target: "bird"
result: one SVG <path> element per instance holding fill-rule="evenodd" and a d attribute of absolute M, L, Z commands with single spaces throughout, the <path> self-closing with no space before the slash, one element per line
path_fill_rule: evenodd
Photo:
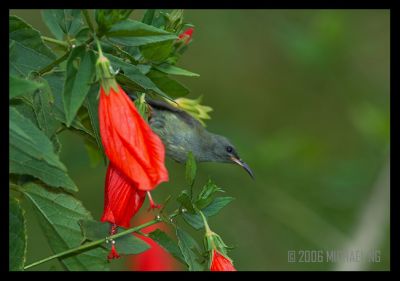
<path fill-rule="evenodd" d="M 188 153 L 192 152 L 196 162 L 206 162 L 233 163 L 241 166 L 254 180 L 254 174 L 250 167 L 239 156 L 233 144 L 225 137 L 208 131 L 200 122 L 185 111 L 178 108 L 163 101 L 146 98 L 146 102 L 149 106 L 149 124 L 152 129 L 160 138 L 164 144 L 166 149 L 166 156 L 179 163 L 185 163 Z M 132 101 L 136 99 L 136 95 L 128 94 Z"/>

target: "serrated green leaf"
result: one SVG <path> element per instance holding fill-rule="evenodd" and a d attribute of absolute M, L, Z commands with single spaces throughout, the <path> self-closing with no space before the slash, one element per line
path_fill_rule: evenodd
<path fill-rule="evenodd" d="M 63 88 L 65 81 L 65 77 L 66 71 L 54 71 L 49 73 L 48 73 L 43 77 L 48 83 L 51 89 L 52 94 L 53 92 L 54 102 L 53 113 L 56 119 L 66 125 L 66 119 L 64 110 L 63 99 Z M 84 127 L 80 120 L 78 116 L 71 122 L 71 127 L 81 132 L 89 135 L 93 137 L 91 133 L 88 129 Z"/>
<path fill-rule="evenodd" d="M 202 209 L 206 207 L 210 204 L 212 200 L 212 196 L 214 193 L 223 191 L 223 190 L 209 180 L 209 181 L 205 186 L 204 184 L 203 188 L 200 193 L 199 193 L 195 202 L 195 204 L 198 209 Z"/>
<path fill-rule="evenodd" d="M 67 79 L 65 80 L 63 96 L 64 109 L 68 128 L 70 126 L 76 115 L 79 109 L 83 103 L 88 93 L 95 74 L 95 69 L 96 57 L 92 50 L 86 50 L 86 46 L 81 46 L 75 48 L 70 55 L 67 62 Z"/>
<path fill-rule="evenodd" d="M 9 210 L 9 271 L 21 271 L 23 270 L 26 258 L 27 242 L 27 236 L 26 223 L 25 219 L 24 212 L 18 200 L 13 197 L 10 197 Z"/>
<path fill-rule="evenodd" d="M 185 177 L 187 182 L 189 186 L 192 186 L 194 184 L 195 176 L 196 178 L 197 166 L 196 161 L 192 152 L 190 150 L 187 155 L 187 157 L 185 165 Z"/>
<path fill-rule="evenodd" d="M 183 191 L 182 191 L 180 195 L 177 197 L 177 201 L 182 204 L 182 205 L 188 212 L 195 213 L 195 211 L 192 204 L 190 197 L 187 191 L 185 190 Z"/>
<path fill-rule="evenodd" d="M 75 9 L 43 9 L 42 12 L 42 17 L 43 21 L 49 29 L 58 40 L 63 40 L 65 35 L 70 38 L 75 36 L 84 24 L 83 18 L 82 17 L 81 10 Z"/>
<path fill-rule="evenodd" d="M 215 215 L 223 208 L 228 204 L 234 200 L 236 198 L 230 197 L 216 197 L 212 202 L 212 203 L 202 210 L 204 215 L 207 217 L 213 216 Z"/>
<path fill-rule="evenodd" d="M 97 145 L 101 152 L 104 156 L 104 151 L 101 140 L 99 124 L 98 109 L 98 99 L 97 99 L 99 92 L 100 85 L 97 83 L 92 85 L 86 98 L 85 106 L 86 106 L 89 115 L 91 126 L 93 130 L 94 136 L 96 140 Z"/>
<path fill-rule="evenodd" d="M 46 80 L 41 77 L 39 81 L 45 86 L 43 88 L 33 94 L 33 102 L 32 106 L 36 116 L 38 127 L 44 132 L 47 137 L 52 138 L 55 134 L 57 130 L 61 125 L 59 121 L 57 120 L 53 111 L 54 106 L 54 100 L 52 95 L 51 90 Z"/>
<path fill-rule="evenodd" d="M 110 223 L 104 223 L 90 219 L 80 219 L 78 222 L 80 226 L 82 232 L 83 238 L 92 241 L 103 239 L 108 236 L 109 236 L 110 227 Z"/>
<path fill-rule="evenodd" d="M 26 94 L 31 94 L 33 93 L 44 86 L 42 83 L 37 83 L 39 82 L 29 80 L 12 75 L 10 75 L 9 78 L 9 99 L 10 99 Z"/>
<path fill-rule="evenodd" d="M 194 77 L 199 77 L 200 75 L 196 73 L 194 73 L 179 67 L 177 67 L 173 65 L 165 63 L 162 63 L 164 64 L 152 66 L 156 69 L 164 73 L 172 75 L 176 75 Z"/>
<path fill-rule="evenodd" d="M 151 232 L 148 234 L 150 238 L 154 240 L 154 241 L 168 252 L 178 260 L 183 263 L 185 263 L 185 260 L 178 246 L 176 241 L 175 241 L 171 238 L 163 231 L 159 229 L 154 230 L 156 231 Z"/>
<path fill-rule="evenodd" d="M 145 24 L 141 22 L 128 19 L 129 20 L 122 21 L 112 26 L 108 32 L 106 32 L 106 36 L 113 42 L 119 44 L 127 46 L 140 46 L 152 43 L 170 40 L 177 39 L 176 35 L 150 25 Z"/>
<path fill-rule="evenodd" d="M 15 16 L 9 16 L 9 40 L 14 40 L 13 44 L 12 55 L 10 52 L 10 68 L 9 70 L 10 74 L 17 74 L 25 77 L 32 71 L 36 71 L 52 63 L 56 58 L 55 54 L 42 41 L 40 33 L 31 26 L 23 21 L 23 20 Z"/>
<path fill-rule="evenodd" d="M 169 96 L 175 98 L 186 96 L 190 91 L 184 86 L 178 82 L 170 78 L 165 74 L 161 72 L 155 70 L 151 70 L 147 75 L 156 86 Z"/>
<path fill-rule="evenodd" d="M 144 58 L 149 61 L 154 62 L 162 62 L 166 60 L 169 56 L 173 50 L 174 40 L 168 40 L 170 41 L 166 41 L 149 44 L 140 47 L 140 50 Z"/>
<path fill-rule="evenodd" d="M 61 192 L 53 191 L 33 183 L 31 183 L 23 186 L 23 191 L 25 196 L 32 204 L 51 248 L 55 254 L 66 250 L 77 247 L 81 244 L 82 240 L 81 230 L 78 221 L 92 219 L 90 213 L 83 207 L 82 203 L 70 195 Z M 107 251 L 100 247 L 85 251 L 76 255 L 71 255 L 59 259 L 68 270 L 107 270 Z"/>
<path fill-rule="evenodd" d="M 199 252 L 199 247 L 197 243 L 187 232 L 182 229 L 178 227 L 176 227 L 176 235 L 178 239 L 178 245 L 180 249 L 186 263 L 188 267 L 189 271 L 199 271 L 203 270 L 203 267 L 198 260 L 198 255 L 195 253 Z"/>
<path fill-rule="evenodd" d="M 9 144 L 10 154 L 9 160 L 10 168 L 10 173 L 23 174 L 27 174 L 38 178 L 50 186 L 62 187 L 70 191 L 77 191 L 77 187 L 67 174 L 65 165 L 59 159 L 58 155 L 54 153 L 54 148 L 52 143 L 43 132 L 38 129 L 31 121 L 23 116 L 14 108 L 10 106 L 10 140 Z"/>
<path fill-rule="evenodd" d="M 219 213 L 222 209 L 224 207 L 232 201 L 235 199 L 232 197 L 216 197 L 206 208 L 202 209 L 203 214 L 207 217 L 213 216 Z M 202 228 L 204 225 L 203 221 L 200 215 L 198 214 L 183 213 L 183 217 L 186 222 L 190 225 L 197 230 Z"/>

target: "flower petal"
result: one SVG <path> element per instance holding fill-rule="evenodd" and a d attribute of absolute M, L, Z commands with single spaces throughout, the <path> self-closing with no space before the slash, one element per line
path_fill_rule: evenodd
<path fill-rule="evenodd" d="M 161 140 L 151 129 L 145 120 L 141 117 L 133 103 L 123 90 L 119 85 L 119 92 L 114 91 L 111 87 L 108 95 L 101 86 L 100 95 L 99 110 L 100 132 L 105 152 L 110 160 L 139 190 L 152 190 L 160 183 L 168 180 L 168 172 L 164 164 L 165 158 L 165 149 Z"/>
<path fill-rule="evenodd" d="M 105 188 L 105 198 L 104 211 L 101 219 L 102 223 L 106 221 L 126 228 L 130 227 L 130 220 L 135 215 L 142 205 L 146 196 L 146 192 L 136 189 L 124 175 L 111 163 L 110 163 L 107 170 Z"/>

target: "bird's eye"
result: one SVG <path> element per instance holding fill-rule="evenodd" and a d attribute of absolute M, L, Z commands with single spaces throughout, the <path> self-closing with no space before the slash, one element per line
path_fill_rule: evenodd
<path fill-rule="evenodd" d="M 233 149 L 231 146 L 228 146 L 227 145 L 226 150 L 228 153 L 232 153 Z"/>

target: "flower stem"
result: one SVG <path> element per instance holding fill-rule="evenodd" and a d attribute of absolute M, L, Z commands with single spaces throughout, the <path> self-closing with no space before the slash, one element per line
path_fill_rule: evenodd
<path fill-rule="evenodd" d="M 53 43 L 53 44 L 61 46 L 65 48 L 69 48 L 69 44 L 67 42 L 63 41 L 48 37 L 44 36 L 41 36 L 42 40 L 47 41 L 45 42 Z"/>
<path fill-rule="evenodd" d="M 44 67 L 38 71 L 39 76 L 40 76 L 47 72 L 51 71 L 54 67 L 58 65 L 62 62 L 68 58 L 71 51 L 68 51 L 62 56 L 54 61 L 48 65 Z"/>
<path fill-rule="evenodd" d="M 158 218 L 157 218 L 138 226 L 131 228 L 128 229 L 121 232 L 105 238 L 90 242 L 75 248 L 71 249 L 65 251 L 48 257 L 28 265 L 24 267 L 24 271 L 25 270 L 38 265 L 56 258 L 58 258 L 74 253 L 83 251 L 94 247 L 106 242 L 106 241 L 111 239 L 115 239 L 140 230 L 154 224 L 158 223 L 162 220 Z"/>

